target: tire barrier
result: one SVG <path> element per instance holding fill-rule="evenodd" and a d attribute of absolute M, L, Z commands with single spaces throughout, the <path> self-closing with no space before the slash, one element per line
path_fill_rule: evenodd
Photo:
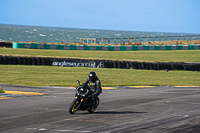
<path fill-rule="evenodd" d="M 37 57 L 22 57 L 6 56 L 0 56 L 0 64 L 5 65 L 46 65 L 51 66 L 52 64 L 51 58 Z"/>
<path fill-rule="evenodd" d="M 155 70 L 181 70 L 196 71 L 200 71 L 200 62 L 198 63 L 199 62 L 192 63 L 176 62 L 139 62 L 123 61 L 103 61 L 105 66 L 105 68 L 111 68 L 128 69 L 138 69 Z"/>
<path fill-rule="evenodd" d="M 12 42 L 0 42 L 0 47 L 12 48 Z"/>
<path fill-rule="evenodd" d="M 0 56 L 0 64 L 5 65 L 38 65 L 53 66 L 57 66 L 76 67 L 88 67 L 105 68 L 109 68 L 128 69 L 137 69 L 156 70 L 181 70 L 196 71 L 200 71 L 200 62 L 189 63 L 181 62 L 146 62 L 126 61 L 118 61 L 106 60 L 78 59 L 62 58 L 58 58 L 38 57 L 24 57 L 6 56 Z"/>

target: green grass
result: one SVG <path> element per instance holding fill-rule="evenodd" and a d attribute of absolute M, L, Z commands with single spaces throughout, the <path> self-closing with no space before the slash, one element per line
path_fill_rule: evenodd
<path fill-rule="evenodd" d="M 5 92 L 2 88 L 1 86 L 0 88 L 0 93 L 5 93 Z"/>
<path fill-rule="evenodd" d="M 0 93 L 5 93 L 5 92 L 0 86 Z"/>
<path fill-rule="evenodd" d="M 34 66 L 12 65 L 0 65 L 0 83 L 15 84 L 21 85 L 36 86 L 77 86 L 76 79 L 80 80 L 81 82 L 85 82 L 87 76 L 90 71 L 96 71 L 102 83 L 102 86 L 126 86 L 130 85 L 143 86 L 149 85 L 156 86 L 200 86 L 200 72 L 192 71 L 168 71 L 170 72 L 147 70 L 140 70 L 118 69 L 106 69 L 88 68 L 66 67 L 40 66 Z M 16 56 L 14 55 L 31 56 L 37 56 L 60 57 L 93 58 L 104 59 L 127 60 L 153 61 L 174 62 L 200 62 L 200 50 L 188 50 L 154 51 L 80 51 L 58 50 L 32 49 L 18 49 L 4 48 L 0 48 L 0 55 L 9 55 Z"/>
<path fill-rule="evenodd" d="M 200 72 L 192 71 L 169 71 L 169 72 L 149 70 L 141 70 L 119 69 L 108 69 L 92 68 L 70 67 L 64 67 L 42 66 L 34 66 L 12 65 L 0 65 L 0 83 L 15 84 L 19 85 L 38 86 L 77 86 L 76 80 L 78 79 L 83 83 L 86 79 L 90 71 L 96 71 L 98 76 L 102 83 L 102 86 L 125 86 L 129 85 L 144 86 L 148 85 L 157 86 L 200 86 L 200 81 L 199 83 L 200 76 Z"/>
<path fill-rule="evenodd" d="M 74 50 L 76 51 L 70 50 L 55 50 L 35 49 L 20 49 L 4 48 L 0 48 L 0 55 L 15 55 L 34 56 L 40 56 L 59 57 L 67 57 L 86 58 L 92 58 L 109 59 L 124 60 L 143 61 L 151 61 L 158 62 L 156 61 L 163 62 L 200 62 L 200 50 L 179 50 L 159 51 L 161 50 L 155 51 L 107 51 L 84 51 Z"/>

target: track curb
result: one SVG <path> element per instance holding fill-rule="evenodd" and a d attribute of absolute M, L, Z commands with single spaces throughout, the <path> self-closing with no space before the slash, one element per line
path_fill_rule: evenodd
<path fill-rule="evenodd" d="M 49 93 L 44 93 L 34 92 L 20 91 L 9 91 L 5 90 L 4 89 L 5 93 L 0 93 L 0 100 L 13 98 L 27 96 L 41 96 Z"/>
<path fill-rule="evenodd" d="M 159 88 L 157 87 L 166 88 L 170 87 L 177 88 L 200 88 L 200 86 L 119 86 L 115 87 L 104 87 L 107 88 L 102 90 L 106 90 L 121 89 L 143 89 L 146 88 L 144 89 L 151 88 Z"/>

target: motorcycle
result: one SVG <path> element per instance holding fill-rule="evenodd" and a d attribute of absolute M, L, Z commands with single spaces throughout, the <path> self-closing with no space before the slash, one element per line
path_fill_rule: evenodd
<path fill-rule="evenodd" d="M 86 110 L 90 113 L 92 113 L 96 110 L 98 106 L 100 101 L 98 97 L 95 97 L 93 100 L 92 97 L 92 93 L 93 92 L 89 91 L 89 86 L 86 84 L 84 84 L 80 85 L 80 81 L 77 80 L 77 82 L 79 85 L 78 87 L 77 85 L 76 91 L 75 98 L 72 102 L 69 108 L 69 112 L 70 114 L 74 114 L 77 110 L 82 110 L 82 111 Z M 94 100 L 96 101 L 93 101 Z"/>

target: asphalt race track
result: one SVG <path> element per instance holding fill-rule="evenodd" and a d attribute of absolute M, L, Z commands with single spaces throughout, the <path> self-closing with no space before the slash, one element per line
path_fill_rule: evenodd
<path fill-rule="evenodd" d="M 117 89 L 109 89 L 103 90 L 103 92 L 100 96 L 100 104 L 95 113 L 90 114 L 86 111 L 79 111 L 72 115 L 68 113 L 68 108 L 74 97 L 75 92 L 73 88 L 47 87 L 34 87 L 0 84 L 1 87 L 6 90 L 19 91 L 32 91 L 34 92 L 49 93 L 41 96 L 31 96 L 19 95 L 12 97 L 14 98 L 0 100 L 0 132 L 3 133 L 58 133 L 109 133 L 142 133 L 146 132 L 159 133 L 163 132 L 174 133 L 194 133 L 200 132 L 200 87 L 144 87 L 140 88 L 128 87 L 120 87 Z"/>

